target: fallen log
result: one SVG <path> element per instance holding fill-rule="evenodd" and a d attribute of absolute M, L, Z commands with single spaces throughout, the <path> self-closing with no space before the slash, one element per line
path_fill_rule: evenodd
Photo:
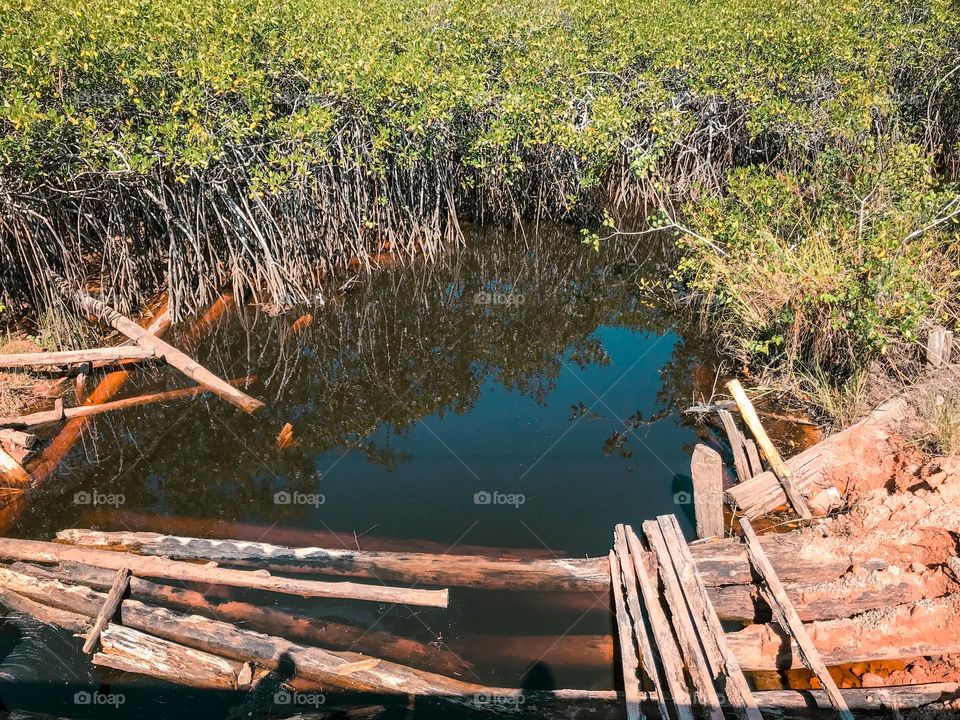
<path fill-rule="evenodd" d="M 0 428 L 0 443 L 4 443 L 18 447 L 28 449 L 33 448 L 37 442 L 37 438 L 35 435 L 12 429 Z"/>
<path fill-rule="evenodd" d="M 101 362 L 110 363 L 120 361 L 142 360 L 156 357 L 155 348 L 134 346 L 119 346 L 73 351 L 41 352 L 9 354 L 0 354 L 0 368 L 33 367 L 53 367 L 94 362 Z"/>
<path fill-rule="evenodd" d="M 0 586 L 0 605 L 16 612 L 35 621 L 62 628 L 71 632 L 81 634 L 87 631 L 91 623 L 87 616 L 47 605 L 19 594 L 5 587 Z"/>
<path fill-rule="evenodd" d="M 409 664 L 446 675 L 456 675 L 469 672 L 471 668 L 461 657 L 461 651 L 453 652 L 445 648 L 421 643 L 386 632 L 326 620 L 295 615 L 274 607 L 266 607 L 233 600 L 216 603 L 202 592 L 153 582 L 133 576 L 130 582 L 130 597 L 149 604 L 162 606 L 187 613 L 230 622 L 249 629 L 277 635 L 312 645 L 320 645 L 337 650 L 351 650 L 363 653 L 376 653 L 385 659 Z M 13 571 L 39 578 L 83 585 L 102 591 L 110 589 L 114 576 L 111 571 L 87 565 L 67 562 L 51 568 L 17 562 L 10 567 Z M 493 647 L 499 647 L 504 638 L 491 638 Z M 461 647 L 471 647 L 472 643 L 465 640 Z"/>
<path fill-rule="evenodd" d="M 31 477 L 21 465 L 0 445 L 0 480 L 7 484 L 8 487 L 27 488 L 31 483 Z"/>
<path fill-rule="evenodd" d="M 256 668 L 250 663 L 233 660 L 158 638 L 140 631 L 118 625 L 111 625 L 103 630 L 101 637 L 101 648 L 93 657 L 94 664 L 118 670 L 145 675 L 192 687 L 231 690 L 248 690 L 267 672 Z"/>
<path fill-rule="evenodd" d="M 140 576 L 240 587 L 301 596 L 349 599 L 439 607 L 448 607 L 448 591 L 360 584 L 348 582 L 331 582 L 275 577 L 261 571 L 243 571 L 171 560 L 164 558 L 76 547 L 40 541 L 8 538 L 0 538 L 0 557 L 32 562 L 51 563 L 70 561 L 116 570 L 127 566 Z"/>
<path fill-rule="evenodd" d="M 563 552 L 537 548 L 499 548 L 458 543 L 453 551 L 449 543 L 415 538 L 392 538 L 363 533 L 314 530 L 183 516 L 166 516 L 107 508 L 91 508 L 82 515 L 85 523 L 90 525 L 120 527 L 130 531 L 161 532 L 179 535 L 212 538 L 223 538 L 271 543 L 296 547 L 310 547 L 314 546 L 375 551 L 418 552 L 452 555 L 479 555 L 507 559 L 545 559 L 554 558 Z"/>
<path fill-rule="evenodd" d="M 57 532 L 57 540 L 85 547 L 133 550 L 149 555 L 185 560 L 207 560 L 226 564 L 259 567 L 286 573 L 311 573 L 337 576 L 368 577 L 384 581 L 416 582 L 493 590 L 606 591 L 610 585 L 609 571 L 601 559 L 506 560 L 495 558 L 439 554 L 362 551 L 313 547 L 298 548 L 255 542 L 184 537 L 142 532 L 106 532 L 83 529 L 69 529 Z"/>
<path fill-rule="evenodd" d="M 248 413 L 255 413 L 264 407 L 264 403 L 246 394 L 230 385 L 185 354 L 99 300 L 79 290 L 68 293 L 74 301 L 87 312 L 111 324 L 114 328 L 128 337 L 138 346 L 153 349 L 158 356 L 196 382 Z"/>
<path fill-rule="evenodd" d="M 84 404 L 76 407 L 60 408 L 56 411 L 43 411 L 17 417 L 0 418 L 0 425 L 17 428 L 33 427 L 60 422 L 65 419 L 87 417 L 151 404 L 167 402 L 187 398 L 192 398 L 210 392 L 209 388 L 202 386 L 197 386 L 148 394 L 95 404 Z M 256 376 L 252 375 L 225 381 L 232 386 L 245 387 L 256 381 Z"/>

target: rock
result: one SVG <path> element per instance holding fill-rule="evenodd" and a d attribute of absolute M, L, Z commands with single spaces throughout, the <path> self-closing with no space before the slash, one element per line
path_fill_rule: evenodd
<path fill-rule="evenodd" d="M 808 507 L 815 516 L 823 516 L 827 515 L 832 511 L 841 507 L 843 503 L 843 500 L 838 489 L 831 486 L 816 493 L 808 502 Z"/>
<path fill-rule="evenodd" d="M 885 679 L 873 673 L 867 672 L 861 678 L 861 685 L 864 687 L 881 687 L 885 685 Z"/>

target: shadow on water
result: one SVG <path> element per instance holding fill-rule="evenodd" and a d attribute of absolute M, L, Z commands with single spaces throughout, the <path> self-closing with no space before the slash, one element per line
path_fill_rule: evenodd
<path fill-rule="evenodd" d="M 361 545 L 370 536 L 427 540 L 454 553 L 460 544 L 535 549 L 548 556 L 606 555 L 615 525 L 676 511 L 686 531 L 691 524 L 689 457 L 700 430 L 677 412 L 699 393 L 709 394 L 716 363 L 709 344 L 685 327 L 676 311 L 643 287 L 668 272 L 664 249 L 645 237 L 643 244 L 610 243 L 598 253 L 583 245 L 574 231 L 554 228 L 528 238 L 501 231 L 475 232 L 465 246 L 430 264 L 385 268 L 352 281 L 325 306 L 298 308 L 276 318 L 251 305 L 223 318 L 194 354 L 223 377 L 259 376 L 250 392 L 266 402 L 266 411 L 252 418 L 211 397 L 102 417 L 9 534 L 47 539 L 66 526 L 177 532 L 188 519 L 195 535 L 207 520 L 287 530 L 338 531 Z M 534 594 L 455 591 L 449 610 L 386 609 L 347 602 L 311 603 L 282 599 L 294 609 L 446 645 L 472 633 L 515 638 L 610 633 L 610 623 L 605 598 L 540 604 Z M 555 667 L 533 653 L 514 667 L 476 661 L 472 680 L 515 687 L 612 687 L 613 668 Z M 176 372 L 153 371 L 139 386 L 143 391 L 183 386 Z M 287 422 L 293 424 L 295 445 L 281 451 L 274 447 L 278 431 Z M 113 498 L 94 508 L 83 497 Z"/>

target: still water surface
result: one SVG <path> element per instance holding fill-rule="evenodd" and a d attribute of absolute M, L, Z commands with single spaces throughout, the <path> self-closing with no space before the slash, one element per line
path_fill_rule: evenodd
<path fill-rule="evenodd" d="M 362 546 L 369 536 L 428 541 L 441 551 L 465 545 L 534 549 L 548 556 L 607 555 L 616 522 L 638 524 L 661 513 L 677 513 L 686 532 L 691 528 L 689 457 L 702 430 L 678 412 L 701 393 L 709 395 L 717 364 L 710 348 L 674 309 L 641 287 L 666 272 L 662 248 L 622 243 L 593 252 L 572 232 L 553 229 L 533 237 L 501 232 L 474 232 L 466 245 L 431 264 L 389 268 L 353 280 L 323 306 L 299 307 L 275 318 L 252 304 L 228 312 L 202 340 L 192 341 L 186 324 L 167 336 L 224 377 L 258 376 L 249 391 L 268 403 L 265 412 L 250 418 L 213 397 L 145 407 L 100 419 L 8 535 L 48 539 L 67 526 L 225 536 L 235 522 L 269 540 L 285 532 L 337 531 Z M 613 668 L 552 665 L 528 636 L 602 635 L 611 632 L 605 599 L 453 590 L 449 610 L 380 607 L 361 603 L 242 597 L 447 647 L 472 665 L 463 679 L 503 686 L 614 687 Z M 91 669 L 74 639 L 46 628 L 3 621 L 0 698 L 5 704 L 76 717 L 176 717 L 186 706 L 206 717 L 291 713 L 266 698 L 263 706 Z M 105 709 L 75 704 L 74 692 L 100 686 L 124 694 L 124 705 Z M 177 373 L 157 370 L 124 390 L 130 393 L 181 387 Z M 279 451 L 274 443 L 283 424 L 293 426 L 295 445 Z M 471 654 L 472 638 L 510 651 Z M 95 508 L 83 500 L 93 495 L 113 500 Z"/>

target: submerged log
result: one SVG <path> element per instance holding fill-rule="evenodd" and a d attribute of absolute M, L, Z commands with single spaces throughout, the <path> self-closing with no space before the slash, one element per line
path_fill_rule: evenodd
<path fill-rule="evenodd" d="M 61 408 L 57 411 L 43 411 L 18 417 L 0 418 L 0 425 L 23 428 L 55 423 L 63 420 L 90 416 L 152 404 L 195 397 L 212 391 L 208 387 L 198 386 L 153 393 L 96 404 L 85 404 L 75 407 Z M 231 386 L 245 387 L 256 381 L 256 375 L 224 381 Z"/>
<path fill-rule="evenodd" d="M 446 675 L 457 675 L 470 671 L 470 666 L 456 653 L 445 648 L 421 643 L 385 632 L 326 620 L 295 615 L 274 607 L 266 607 L 233 600 L 215 603 L 204 593 L 133 577 L 130 582 L 130 597 L 150 604 L 163 606 L 187 613 L 230 622 L 249 629 L 277 635 L 308 644 L 366 653 L 374 653 L 386 659 L 409 664 Z M 10 569 L 23 574 L 45 579 L 85 585 L 97 590 L 109 590 L 114 577 L 110 570 L 69 562 L 52 568 L 15 562 Z M 494 647 L 499 647 L 504 638 L 492 638 Z M 462 647 L 472 647 L 472 642 L 465 642 Z"/>
<path fill-rule="evenodd" d="M 0 354 L 0 368 L 31 367 L 52 367 L 93 362 L 113 362 L 125 360 L 137 360 L 148 359 L 156 357 L 156 352 L 154 348 L 133 346 L 121 346 L 72 351 L 43 352 L 8 354 Z"/>
<path fill-rule="evenodd" d="M 449 543 L 415 538 L 393 538 L 361 533 L 306 529 L 182 516 L 169 516 L 133 512 L 109 508 L 91 508 L 84 513 L 83 519 L 90 525 L 121 527 L 130 531 L 161 532 L 187 536 L 255 541 L 299 547 L 319 546 L 373 551 L 434 553 L 448 555 L 479 555 L 507 559 L 545 559 L 554 558 L 563 552 L 537 548 L 499 548 L 458 543 L 453 551 Z"/>
<path fill-rule="evenodd" d="M 70 561 L 116 570 L 126 567 L 131 568 L 136 575 L 201 583 L 226 585 L 308 597 L 337 598 L 440 607 L 446 607 L 448 603 L 448 591 L 360 584 L 348 582 L 331 582 L 275 577 L 261 571 L 243 571 L 170 560 L 164 558 L 76 547 L 40 541 L 5 538 L 0 538 L 0 556 L 25 561 L 47 563 Z"/>
<path fill-rule="evenodd" d="M 0 605 L 38 622 L 62 628 L 71 632 L 80 634 L 84 633 L 89 629 L 91 622 L 87 616 L 65 610 L 42 603 L 20 594 L 0 585 Z"/>
<path fill-rule="evenodd" d="M 119 548 L 183 560 L 207 560 L 228 564 L 261 567 L 281 572 L 376 578 L 382 581 L 419 582 L 426 584 L 512 590 L 573 590 L 606 591 L 610 583 L 609 571 L 602 559 L 507 560 L 495 558 L 441 554 L 359 551 L 346 549 L 298 548 L 255 542 L 196 538 L 137 532 L 105 532 L 83 529 L 70 529 L 57 532 L 57 540 L 86 547 Z"/>
<path fill-rule="evenodd" d="M 233 387 L 198 363 L 187 355 L 135 323 L 101 301 L 81 291 L 77 290 L 69 294 L 79 306 L 91 314 L 104 320 L 139 346 L 153 349 L 157 355 L 195 381 L 229 402 L 249 413 L 254 413 L 263 408 L 264 403 Z"/>

